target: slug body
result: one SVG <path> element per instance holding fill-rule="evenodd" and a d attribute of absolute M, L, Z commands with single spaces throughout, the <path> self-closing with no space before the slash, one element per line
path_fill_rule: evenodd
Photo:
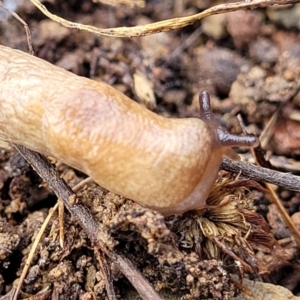
<path fill-rule="evenodd" d="M 0 46 L 0 137 L 5 140 L 44 154 L 53 156 L 65 163 L 89 175 L 101 186 L 111 191 L 134 200 L 143 205 L 159 211 L 166 215 L 182 213 L 188 210 L 205 206 L 205 201 L 218 172 L 221 159 L 231 146 L 255 144 L 255 138 L 247 136 L 241 137 L 233 136 L 219 128 L 212 119 L 208 108 L 202 108 L 202 119 L 168 119 L 147 110 L 107 84 L 77 76 L 61 68 L 52 65 L 42 60 L 19 51 Z M 202 98 L 204 105 L 209 104 L 208 94 L 204 91 Z"/>

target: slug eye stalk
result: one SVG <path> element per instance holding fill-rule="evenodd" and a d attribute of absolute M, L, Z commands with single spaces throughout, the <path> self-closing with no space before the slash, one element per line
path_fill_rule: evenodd
<path fill-rule="evenodd" d="M 214 131 L 216 138 L 220 145 L 226 147 L 254 147 L 258 145 L 258 140 L 255 136 L 249 135 L 239 135 L 233 134 L 229 132 L 224 128 L 219 125 L 217 121 L 215 121 L 213 114 L 211 110 L 210 100 L 210 96 L 208 92 L 204 90 L 199 96 L 200 112 L 200 119 L 208 123 L 210 128 Z"/>

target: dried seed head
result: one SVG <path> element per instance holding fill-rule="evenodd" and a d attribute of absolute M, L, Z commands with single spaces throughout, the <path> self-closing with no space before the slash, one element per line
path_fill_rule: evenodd
<path fill-rule="evenodd" d="M 176 231 L 180 238 L 180 243 L 182 247 L 197 251 L 201 257 L 211 259 L 222 259 L 227 256 L 231 257 L 236 263 L 241 272 L 247 271 L 252 272 L 262 273 L 267 270 L 259 263 L 254 254 L 252 247 L 254 245 L 262 245 L 272 250 L 280 248 L 275 239 L 269 234 L 269 230 L 267 224 L 262 217 L 253 210 L 251 195 L 246 187 L 241 185 L 241 181 L 224 177 L 219 179 L 214 185 L 207 201 L 207 206 L 201 210 L 189 212 L 180 220 Z"/>

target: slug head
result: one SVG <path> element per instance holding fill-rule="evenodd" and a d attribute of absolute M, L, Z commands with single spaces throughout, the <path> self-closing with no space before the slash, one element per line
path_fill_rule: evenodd
<path fill-rule="evenodd" d="M 252 147 L 257 146 L 258 142 L 257 138 L 252 135 L 239 135 L 233 134 L 229 132 L 224 128 L 215 120 L 212 111 L 211 113 L 210 98 L 208 91 L 202 91 L 199 97 L 200 109 L 200 117 L 208 126 L 211 130 L 215 138 L 216 148 L 221 146 L 224 150 L 224 155 L 237 160 L 240 158 L 230 147 Z"/>

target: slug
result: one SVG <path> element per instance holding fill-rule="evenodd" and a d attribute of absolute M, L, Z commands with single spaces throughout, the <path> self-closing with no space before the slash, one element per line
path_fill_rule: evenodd
<path fill-rule="evenodd" d="M 209 94 L 205 91 L 200 95 L 200 104 L 201 108 L 200 119 L 195 118 L 175 119 L 162 117 L 144 108 L 107 84 L 78 76 L 31 55 L 0 45 L 0 138 L 11 143 L 19 144 L 42 154 L 51 156 L 91 176 L 96 183 L 110 191 L 131 199 L 143 205 L 158 211 L 165 215 L 180 214 L 189 210 L 204 207 L 211 187 L 216 178 L 223 155 L 230 155 L 233 146 L 252 146 L 256 144 L 256 138 L 252 136 L 240 136 L 231 134 L 216 123 L 210 110 Z"/>

